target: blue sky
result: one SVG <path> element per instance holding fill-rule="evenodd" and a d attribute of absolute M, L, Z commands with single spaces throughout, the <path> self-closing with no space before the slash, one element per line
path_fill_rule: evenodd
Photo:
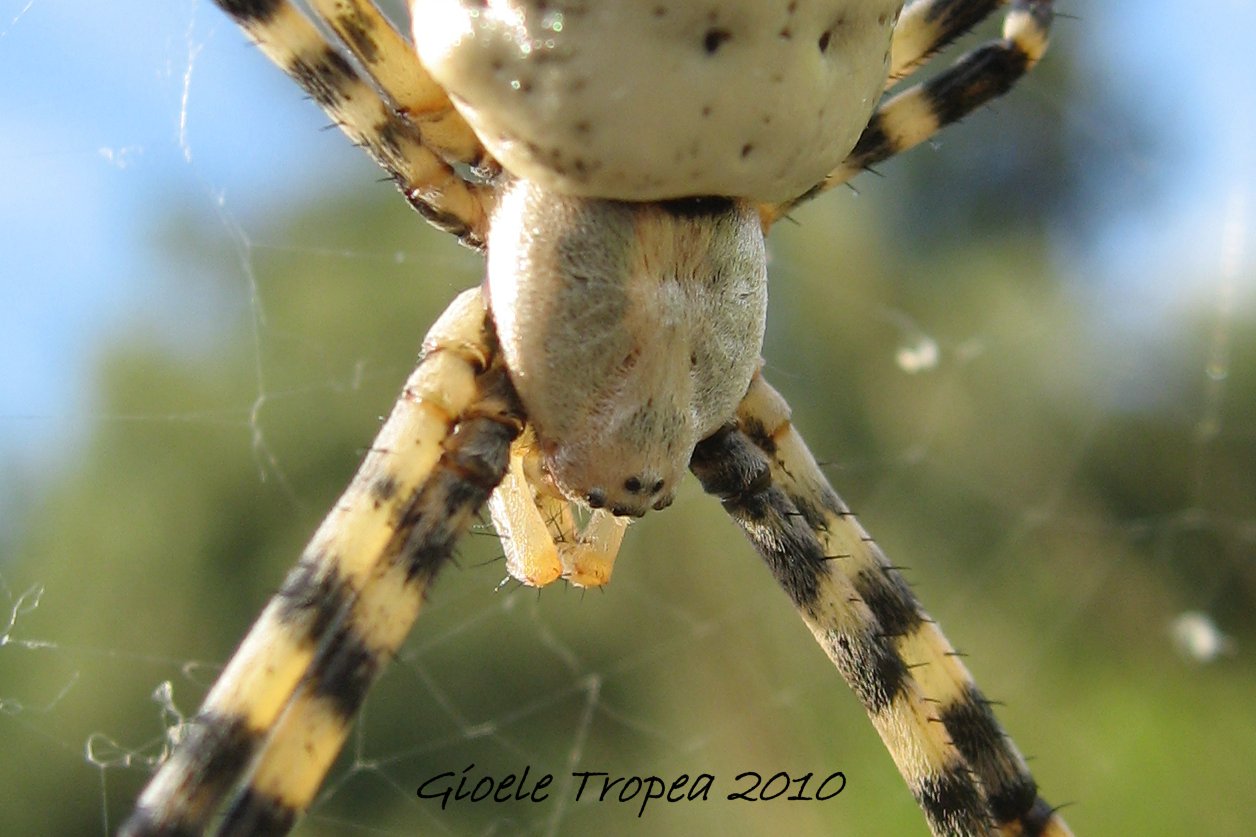
<path fill-rule="evenodd" d="M 0 463 L 36 465 L 56 440 L 92 418 L 88 383 L 100 343 L 166 304 L 156 293 L 162 273 L 182 269 L 156 254 L 150 239 L 175 207 L 229 228 L 328 188 L 328 184 L 370 180 L 372 169 L 333 132 L 320 131 L 325 119 L 243 41 L 232 24 L 205 0 L 97 3 L 6 0 L 0 7 L 0 295 Z M 1167 140 L 1148 151 L 1129 145 L 1126 176 L 1156 180 L 1155 201 L 1127 207 L 1084 241 L 1059 241 L 1060 259 L 1102 280 L 1117 307 L 1132 295 L 1159 313 L 1138 318 L 1152 323 L 1186 296 L 1211 291 L 1180 285 L 1173 278 L 1220 270 L 1226 252 L 1242 301 L 1251 302 L 1256 166 L 1251 148 L 1256 120 L 1252 84 L 1256 70 L 1247 42 L 1256 25 L 1253 2 L 1219 0 L 1204 15 L 1195 4 L 1073 1 L 1060 8 L 1077 18 L 1059 21 L 1055 38 L 1086 54 L 1089 72 L 1127 80 L 1131 110 L 1142 110 Z M 1123 150 L 1123 132 L 1092 114 L 1094 139 Z"/>
<path fill-rule="evenodd" d="M 1173 277 L 1192 273 L 1194 268 L 1219 269 L 1224 240 L 1242 248 L 1248 302 L 1252 302 L 1252 232 L 1256 230 L 1256 151 L 1252 146 L 1256 133 L 1256 61 L 1248 41 L 1256 26 L 1256 4 L 1249 0 L 1223 0 L 1208 5 L 1119 2 L 1077 5 L 1078 21 L 1060 20 L 1059 33 L 1076 33 L 1095 70 L 1126 82 L 1130 106 L 1159 131 L 1159 154 L 1130 150 L 1127 176 L 1153 179 L 1161 199 L 1108 219 L 1097 246 L 1083 255 L 1121 292 L 1144 284 L 1143 292 L 1164 295 L 1169 303 L 1175 295 L 1200 290 L 1176 284 Z M 1100 139 L 1120 138 L 1120 125 L 1096 126 Z"/>
<path fill-rule="evenodd" d="M 222 207 L 246 217 L 292 199 L 294 190 L 318 188 L 302 172 L 350 167 L 330 142 L 318 142 L 322 121 L 314 108 L 293 93 L 286 79 L 270 70 L 214 7 L 204 2 L 85 4 L 34 1 L 9 4 L 0 14 L 0 78 L 6 79 L 0 105 L 0 222 L 5 244 L 0 250 L 0 365 L 0 458 L 46 447 L 46 442 L 82 424 L 90 405 L 84 397 L 93 356 L 100 342 L 164 302 L 152 294 L 162 271 L 179 271 L 179 264 L 161 262 L 151 243 L 166 214 L 177 211 L 209 216 Z M 308 136 L 313 131 L 314 142 L 290 144 L 284 138 Z"/>

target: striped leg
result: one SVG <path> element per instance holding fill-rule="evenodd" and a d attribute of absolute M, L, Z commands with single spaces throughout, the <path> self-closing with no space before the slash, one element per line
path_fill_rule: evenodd
<path fill-rule="evenodd" d="M 510 444 L 521 428 L 520 411 L 496 351 L 478 290 L 460 295 L 433 328 L 424 343 L 424 356 L 354 479 L 220 677 L 173 752 L 148 785 L 121 831 L 123 835 L 200 834 L 259 751 L 270 752 L 277 720 L 288 731 L 306 704 L 331 709 L 336 720 L 350 716 L 366 687 L 414 619 L 423 590 L 447 557 L 454 541 L 505 471 Z M 297 730 L 297 741 L 326 751 L 339 746 L 326 731 L 327 714 L 315 721 L 325 726 Z M 288 766 L 312 782 L 304 763 Z"/>
<path fill-rule="evenodd" d="M 482 167 L 485 163 L 486 151 L 470 127 L 456 111 L 445 92 L 421 64 L 413 47 L 370 0 L 310 0 L 311 8 L 336 34 L 370 76 L 387 101 L 419 128 L 425 144 L 447 160 L 455 160 L 473 167 Z"/>
<path fill-rule="evenodd" d="M 215 0 L 277 66 L 295 80 L 331 117 L 350 139 L 365 149 L 387 171 L 414 207 L 433 225 L 458 237 L 464 244 L 477 249 L 483 248 L 492 198 L 492 189 L 463 180 L 443 157 L 459 162 L 479 163 L 478 145 L 457 134 L 458 115 L 442 115 L 442 105 L 427 95 L 421 84 L 416 88 L 398 87 L 382 67 L 398 55 L 404 42 L 385 21 L 390 37 L 377 25 L 362 23 L 367 17 L 359 15 L 356 28 L 341 20 L 351 33 L 348 42 L 374 59 L 363 63 L 402 100 L 395 106 L 383 98 L 290 0 Z M 412 121 L 400 110 L 409 107 L 424 110 L 426 117 Z"/>
<path fill-rule="evenodd" d="M 907 76 L 936 53 L 991 14 L 998 7 L 1006 4 L 1009 0 L 914 0 L 903 9 L 895 27 L 891 44 L 889 83 L 893 83 Z"/>
<path fill-rule="evenodd" d="M 995 720 L 988 703 L 936 625 L 928 618 L 904 581 L 831 488 L 789 420 L 789 406 L 759 375 L 738 410 L 738 425 L 721 431 L 699 445 L 691 466 L 709 492 L 716 494 L 752 540 L 820 643 L 861 700 L 936 834 L 963 835 L 997 832 L 1002 834 L 1069 835 L 1061 818 L 1040 797 L 1021 755 Z"/>
<path fill-rule="evenodd" d="M 843 162 L 820 183 L 796 199 L 760 210 L 769 221 L 787 213 L 792 207 L 850 179 L 864 170 L 931 137 L 946 125 L 963 117 L 985 103 L 1005 93 L 1038 62 L 1047 48 L 1049 28 L 1053 17 L 1052 0 L 1014 0 L 1004 21 L 1002 38 L 986 44 L 963 56 L 949 69 L 926 82 L 911 87 L 885 101 L 877 108 L 855 147 Z M 922 0 L 930 7 L 948 5 L 940 0 Z"/>

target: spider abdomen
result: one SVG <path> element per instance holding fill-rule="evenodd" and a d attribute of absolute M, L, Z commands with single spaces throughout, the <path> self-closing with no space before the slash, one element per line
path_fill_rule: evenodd
<path fill-rule="evenodd" d="M 491 153 L 512 173 L 569 194 L 639 201 L 701 195 L 728 195 L 769 203 L 797 197 L 835 168 L 852 148 L 880 96 L 887 72 L 890 37 L 902 0 L 615 0 L 611 2 L 541 2 L 537 0 L 412 0 L 415 42 L 420 58 Z"/>
<path fill-rule="evenodd" d="M 569 498 L 619 514 L 636 515 L 668 505 L 697 442 L 729 420 L 756 368 L 762 343 L 766 305 L 766 270 L 761 224 L 754 206 L 726 199 L 702 199 L 657 203 L 630 203 L 556 195 L 532 183 L 520 180 L 507 191 L 494 214 L 488 257 L 489 302 L 511 375 L 535 430 L 544 464 L 556 486 Z"/>

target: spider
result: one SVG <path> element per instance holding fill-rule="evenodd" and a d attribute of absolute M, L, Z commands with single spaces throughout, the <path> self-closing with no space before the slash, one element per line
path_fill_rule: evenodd
<path fill-rule="evenodd" d="M 628 518 L 666 507 L 686 466 L 739 524 L 866 710 L 935 834 L 1069 834 L 947 640 L 826 480 L 790 421 L 790 408 L 759 372 L 766 301 L 765 233 L 794 206 L 913 145 L 1011 87 L 1044 53 L 1053 10 L 1046 0 L 862 0 L 628 1 L 411 0 L 416 52 L 369 0 L 309 0 L 313 12 L 340 41 L 338 47 L 289 0 L 215 0 L 381 166 L 425 219 L 487 255 L 487 280 L 457 298 L 430 331 L 418 366 L 351 484 L 243 642 L 121 829 L 127 835 L 200 833 L 216 821 L 222 833 L 287 832 L 312 801 L 368 690 L 413 625 L 426 591 L 479 510 L 487 503 L 514 578 L 526 584 L 605 585 Z M 976 23 L 1007 4 L 1002 37 L 969 53 L 934 78 L 881 101 L 881 93 Z"/>

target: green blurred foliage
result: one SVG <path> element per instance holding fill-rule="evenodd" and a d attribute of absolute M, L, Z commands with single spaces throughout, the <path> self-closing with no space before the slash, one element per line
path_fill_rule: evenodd
<path fill-rule="evenodd" d="M 802 208 L 773 232 L 767 374 L 795 405 L 795 420 L 844 494 L 969 660 L 1052 801 L 1064 804 L 1078 834 L 1242 833 L 1251 819 L 1249 766 L 1256 757 L 1251 711 L 1256 489 L 1256 322 L 1230 321 L 1231 356 L 1223 399 L 1209 401 L 1204 367 L 1217 326 L 1208 309 L 1187 313 L 1159 349 L 1170 359 L 1153 405 L 1121 399 L 1126 363 L 1084 281 L 1054 271 L 1048 239 L 1085 199 L 1082 176 L 1060 177 L 1072 139 L 1042 108 L 1005 104 L 948 133 L 940 153 L 920 150 L 886 172 L 910 185 L 934 168 L 927 194 L 871 180 Z M 411 366 L 424 330 L 455 292 L 480 280 L 480 260 L 428 229 L 385 188 L 366 189 L 249 225 L 244 248 L 224 229 L 176 216 L 159 243 L 189 268 L 163 278 L 161 314 L 136 323 L 101 354 L 90 434 L 26 519 L 3 572 L 11 601 L 33 584 L 45 589 L 37 607 L 24 609 L 0 655 L 0 779 L 9 834 L 81 834 L 116 824 L 149 774 L 171 719 L 150 694 L 169 680 L 178 712 L 189 714 L 351 473 Z M 606 591 L 494 589 L 505 573 L 494 538 L 479 530 L 438 584 L 414 637 L 368 702 L 363 721 L 302 833 L 512 833 L 520 829 L 583 833 L 924 833 L 920 816 L 859 708 L 719 507 L 690 484 L 671 510 L 637 523 Z M 722 795 L 738 771 L 846 772 L 847 790 L 830 803 L 652 803 L 641 820 L 635 804 L 570 804 L 570 788 L 543 804 L 419 804 L 413 791 L 425 778 L 475 763 L 475 775 L 600 770 L 623 776 L 716 774 Z M 1174 654 L 1166 626 L 1185 609 L 1205 609 L 1236 639 L 1238 654 L 1201 666 Z M 1033 83 L 1063 103 L 1068 70 L 1059 67 Z M 934 347 L 938 358 L 913 374 L 905 367 Z M 1211 404 L 1218 409 L 1211 431 L 1200 433 Z M 996 179 L 981 176 L 997 153 Z"/>

